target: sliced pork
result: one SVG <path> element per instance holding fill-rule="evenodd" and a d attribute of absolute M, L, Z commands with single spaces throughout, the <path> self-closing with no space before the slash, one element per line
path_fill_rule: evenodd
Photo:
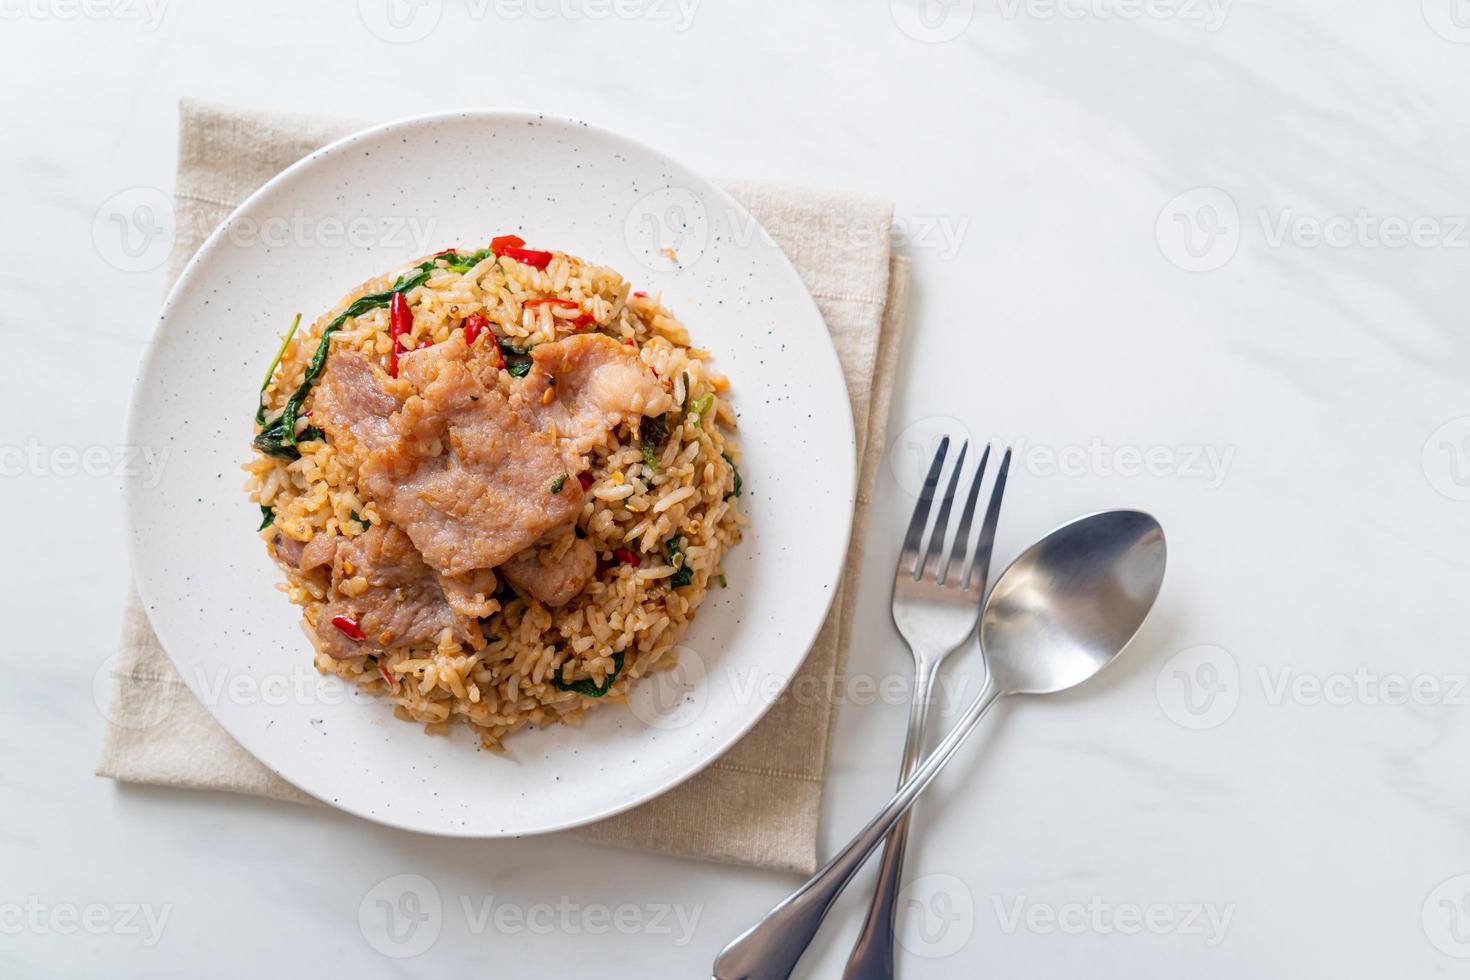
<path fill-rule="evenodd" d="M 533 364 L 515 398 L 522 415 L 537 429 L 554 428 L 563 441 L 562 447 L 570 459 L 574 473 L 586 468 L 580 459 L 600 444 L 611 430 L 626 419 L 660 415 L 672 408 L 672 398 L 632 348 L 602 334 L 582 334 L 535 347 L 531 352 Z"/>
<path fill-rule="evenodd" d="M 533 366 L 508 399 L 498 387 L 497 354 L 484 342 L 471 352 L 458 333 L 445 342 L 400 356 L 398 382 L 390 382 L 364 358 L 353 352 L 334 353 L 316 395 L 313 418 L 334 444 L 359 463 L 359 488 L 376 503 L 379 513 L 405 532 L 429 567 L 443 576 L 442 587 L 455 611 L 468 617 L 493 613 L 495 580 L 483 572 L 499 567 L 555 529 L 572 525 L 585 500 L 577 475 L 587 468 L 586 455 L 625 419 L 663 413 L 671 407 L 670 395 L 632 349 L 599 334 L 579 335 L 533 349 Z M 561 604 L 580 591 L 596 564 L 580 546 L 570 564 L 554 573 L 521 568 L 526 590 L 552 604 Z"/>
<path fill-rule="evenodd" d="M 579 594 L 596 572 L 597 556 L 593 545 L 584 539 L 574 539 L 571 545 L 558 555 L 556 548 L 545 548 L 511 559 L 502 566 L 503 575 L 515 586 L 528 592 L 548 606 L 555 607 L 563 605 Z"/>
<path fill-rule="evenodd" d="M 371 453 L 358 470 L 360 487 L 377 503 L 380 513 L 405 530 L 431 566 L 450 578 L 498 566 L 554 528 L 572 523 L 582 507 L 583 495 L 578 480 L 568 478 L 567 466 L 551 433 L 535 430 L 511 408 L 500 390 L 483 386 L 464 359 L 465 344 L 457 335 L 449 341 L 405 355 L 400 360 L 400 374 L 415 392 L 390 419 L 396 440 L 389 446 Z"/>
<path fill-rule="evenodd" d="M 312 421 L 325 431 L 332 445 L 338 450 L 359 461 L 369 452 L 391 445 L 397 439 L 389 422 L 390 416 L 402 407 L 401 401 L 385 388 L 385 379 L 364 356 L 354 351 L 341 351 L 331 355 L 321 381 L 315 391 Z"/>
<path fill-rule="evenodd" d="M 337 660 L 396 648 L 432 644 L 446 628 L 458 639 L 479 650 L 486 644 L 475 618 L 457 613 L 450 606 L 436 574 L 426 565 L 408 537 L 395 526 L 377 526 L 356 537 L 334 536 L 327 539 L 332 542 L 330 597 L 314 624 L 321 650 Z M 363 635 L 359 641 L 348 634 L 354 629 Z M 340 617 L 346 629 L 332 623 Z"/>
<path fill-rule="evenodd" d="M 331 566 L 335 555 L 338 536 L 325 534 L 318 534 L 302 548 L 297 562 L 300 572 L 308 574 L 318 568 Z"/>
<path fill-rule="evenodd" d="M 456 577 L 439 576 L 439 582 L 451 607 L 462 615 L 479 618 L 488 617 L 501 608 L 499 603 L 494 597 L 499 585 L 495 570 L 482 569 Z"/>
<path fill-rule="evenodd" d="M 304 543 L 277 532 L 272 538 L 273 556 L 277 562 L 288 570 L 298 570 L 305 547 Z"/>

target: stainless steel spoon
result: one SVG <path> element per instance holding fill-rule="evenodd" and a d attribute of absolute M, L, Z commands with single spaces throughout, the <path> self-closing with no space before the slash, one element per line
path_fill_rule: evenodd
<path fill-rule="evenodd" d="M 720 953 L 714 964 L 714 980 L 783 980 L 788 977 L 838 895 L 999 697 L 1015 694 L 1045 695 L 1082 684 L 1114 659 L 1139 630 L 1161 587 L 1167 558 L 1163 529 L 1152 516 L 1137 511 L 1112 511 L 1082 517 L 1052 532 L 1020 556 L 1002 574 L 986 602 L 980 625 L 980 646 L 987 665 L 986 686 L 941 743 L 869 824 L 810 880 Z"/>

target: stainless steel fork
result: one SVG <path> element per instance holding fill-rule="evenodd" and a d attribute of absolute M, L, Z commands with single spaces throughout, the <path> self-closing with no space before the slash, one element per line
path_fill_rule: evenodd
<path fill-rule="evenodd" d="M 935 454 L 905 537 L 893 587 L 892 620 L 909 646 L 915 662 L 915 678 L 899 784 L 908 779 L 920 759 L 935 678 L 944 659 L 967 640 L 976 627 L 986 589 L 997 522 L 1012 456 L 1008 448 L 1001 462 L 973 554 L 969 548 L 971 527 L 991 451 L 987 445 L 970 484 L 952 546 L 945 548 L 948 525 L 968 446 L 962 444 L 925 546 L 925 532 L 950 443 L 945 436 Z M 875 891 L 863 929 L 844 970 L 844 980 L 884 980 L 893 976 L 893 948 L 897 897 L 901 883 L 909 820 L 906 815 L 888 835 Z"/>

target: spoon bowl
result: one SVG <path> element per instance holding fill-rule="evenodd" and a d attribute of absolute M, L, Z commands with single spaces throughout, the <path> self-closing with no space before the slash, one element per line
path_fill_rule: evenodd
<path fill-rule="evenodd" d="M 980 625 L 980 641 L 991 676 L 1002 694 L 1049 694 L 1069 689 L 1087 680 L 1118 656 L 1141 626 L 1160 589 L 1166 564 L 1166 546 L 1163 530 L 1155 518 L 1142 512 L 1121 510 L 1084 516 L 1057 528 L 1018 557 L 1001 575 L 985 606 Z"/>

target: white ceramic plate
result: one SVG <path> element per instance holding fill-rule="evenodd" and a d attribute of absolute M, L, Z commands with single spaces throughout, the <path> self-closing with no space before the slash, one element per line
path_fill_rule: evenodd
<path fill-rule="evenodd" d="M 321 150 L 283 172 L 242 205 L 207 241 L 173 290 L 144 361 L 128 420 L 131 442 L 167 453 L 160 484 L 127 487 L 129 538 L 135 576 L 152 624 L 187 683 L 229 733 L 263 763 L 305 792 L 352 813 L 407 829 L 463 836 L 526 835 L 577 826 L 617 813 L 664 792 L 708 765 L 756 723 L 805 658 L 832 600 L 850 530 L 855 484 L 853 426 L 840 366 L 820 314 L 788 261 L 730 196 L 678 164 L 633 141 L 577 122 L 524 113 L 482 111 L 424 116 L 370 129 Z M 308 323 L 358 283 L 441 248 L 479 246 L 502 232 L 610 265 L 644 289 L 660 292 L 732 381 L 751 528 L 724 561 L 729 589 L 713 589 L 684 639 L 680 670 L 642 681 L 631 706 L 601 705 L 580 728 L 560 726 L 513 735 L 505 755 L 484 752 L 463 727 L 446 738 L 393 718 L 390 706 L 317 674 L 294 608 L 274 586 L 280 577 L 255 533 L 259 513 L 241 491 L 256 391 L 280 335 L 298 310 Z"/>

